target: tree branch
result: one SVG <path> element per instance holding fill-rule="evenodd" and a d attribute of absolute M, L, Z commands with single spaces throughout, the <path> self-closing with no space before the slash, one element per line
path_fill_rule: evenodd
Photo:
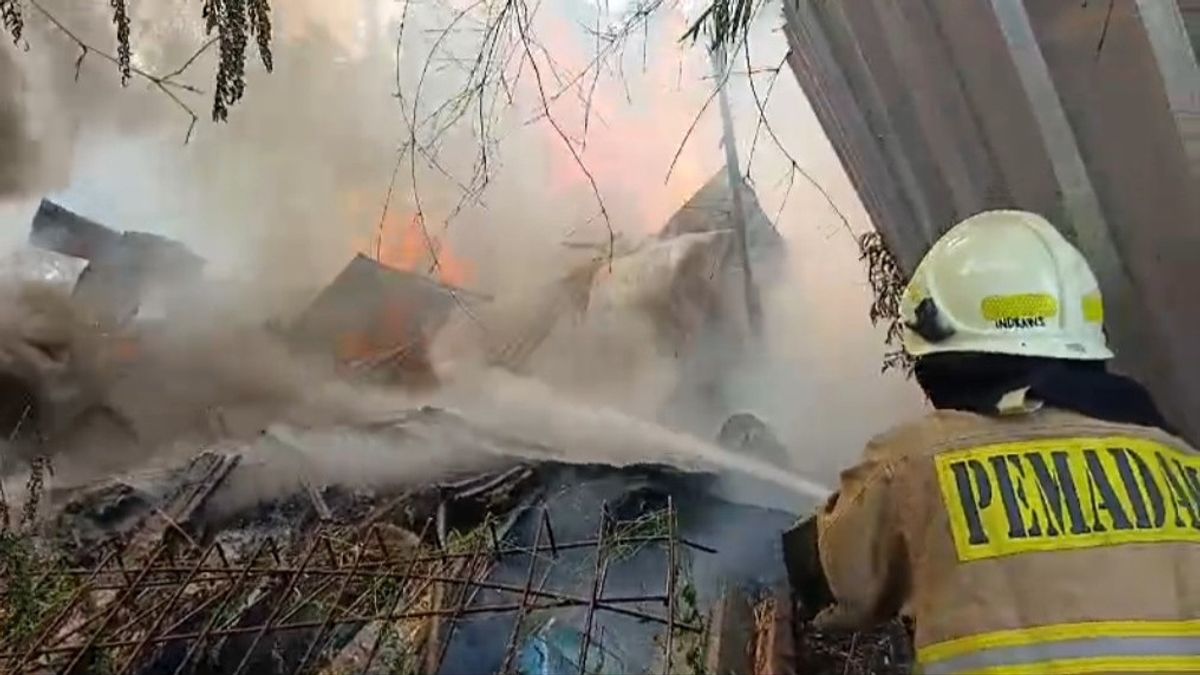
<path fill-rule="evenodd" d="M 129 73 L 141 78 L 163 93 L 178 107 L 189 116 L 190 120 L 184 143 L 188 143 L 199 118 L 195 111 L 175 93 L 174 89 L 202 95 L 203 91 L 189 84 L 176 81 L 175 78 L 181 75 L 206 51 L 216 42 L 215 38 L 205 43 L 181 66 L 167 75 L 155 75 L 135 66 L 130 66 Z M 48 21 L 51 25 L 77 45 L 81 51 L 75 63 L 77 80 L 85 57 L 90 53 L 94 53 L 121 70 L 122 66 L 120 59 L 84 41 L 37 0 L 29 0 L 31 6 Z"/>
<path fill-rule="evenodd" d="M 608 258 L 610 265 L 615 253 L 616 235 L 607 208 L 594 177 L 582 159 L 572 142 L 551 113 L 546 95 L 540 70 L 530 48 L 529 31 L 529 17 L 527 11 L 522 19 L 521 10 L 525 5 L 518 0 L 512 0 L 518 2 L 517 13 L 517 24 L 521 37 L 521 41 L 536 82 L 543 115 L 570 152 L 575 162 L 588 181 L 604 222 L 608 236 Z"/>
<path fill-rule="evenodd" d="M 826 189 L 812 175 L 807 172 L 784 146 L 767 119 L 765 105 L 763 101 L 758 95 L 753 76 L 748 78 L 752 95 L 759 113 L 759 120 L 776 146 L 795 170 L 811 185 L 819 192 L 841 221 L 842 225 L 851 237 L 855 236 L 848 219 L 834 201 Z M 747 69 L 750 70 L 750 54 L 749 45 L 746 44 L 745 54 Z"/>

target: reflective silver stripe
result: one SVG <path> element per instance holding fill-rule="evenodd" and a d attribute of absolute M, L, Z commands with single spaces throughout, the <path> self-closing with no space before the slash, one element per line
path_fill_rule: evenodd
<path fill-rule="evenodd" d="M 1114 657 L 1171 657 L 1200 655 L 1200 636 L 1194 637 L 1112 637 L 1079 639 L 986 649 L 939 661 L 922 664 L 922 672 L 928 675 L 955 675 L 986 668 L 1006 666 L 1026 666 L 1048 661 L 1077 658 Z"/>

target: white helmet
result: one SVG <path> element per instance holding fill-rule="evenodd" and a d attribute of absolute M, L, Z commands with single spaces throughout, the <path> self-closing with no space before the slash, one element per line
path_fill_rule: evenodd
<path fill-rule="evenodd" d="M 945 352 L 977 352 L 1066 359 L 1099 360 L 1112 358 L 1103 329 L 1103 307 L 1098 283 L 1085 258 L 1047 220 L 1035 214 L 1021 211 L 990 211 L 971 216 L 944 234 L 932 247 L 918 267 L 906 289 L 900 308 L 905 327 L 903 341 L 906 352 L 915 357 Z"/>

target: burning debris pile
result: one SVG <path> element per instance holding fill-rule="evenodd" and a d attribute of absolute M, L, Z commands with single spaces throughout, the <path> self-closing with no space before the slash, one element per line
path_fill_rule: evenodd
<path fill-rule="evenodd" d="M 797 622 L 776 535 L 795 520 L 790 513 L 726 501 L 717 475 L 646 464 L 619 467 L 560 463 L 552 451 L 483 432 L 450 413 L 426 408 L 364 428 L 401 453 L 412 451 L 399 438 L 430 439 L 429 430 L 459 428 L 456 452 L 476 459 L 372 486 L 323 480 L 316 470 L 301 470 L 297 479 L 266 492 L 262 483 L 280 467 L 265 460 L 269 448 L 300 441 L 277 429 L 254 443 L 223 443 L 175 466 L 112 478 L 83 488 L 54 490 L 51 475 L 32 473 L 19 516 L 15 504 L 0 536 L 0 671 L 18 673 L 507 673 L 526 675 L 646 673 L 781 675 L 798 672 L 903 673 L 907 636 L 898 627 L 870 635 L 821 636 Z M 246 486 L 256 486 L 256 498 L 246 499 Z"/>
<path fill-rule="evenodd" d="M 225 410 L 205 411 L 212 428 L 199 435 L 150 438 L 102 388 L 46 387 L 47 378 L 17 377 L 5 395 L 10 443 L 31 427 L 26 446 L 49 452 L 48 434 L 102 455 L 112 451 L 113 436 L 71 436 L 74 420 L 118 426 L 133 445 L 187 447 L 103 473 L 100 481 L 56 481 L 51 460 L 35 459 L 23 494 L 0 492 L 0 671 L 16 673 L 498 673 L 518 675 L 680 673 L 876 672 L 903 672 L 903 632 L 849 638 L 819 637 L 797 623 L 777 537 L 796 517 L 783 510 L 737 499 L 729 481 L 664 451 L 650 460 L 636 447 L 598 457 L 576 457 L 561 436 L 514 436 L 455 411 L 413 406 L 366 420 L 284 419 L 261 401 L 263 426 L 236 430 Z M 429 346 L 454 330 L 451 315 L 499 318 L 474 338 L 486 365 L 519 372 L 530 367 L 562 316 L 580 312 L 584 323 L 601 324 L 624 312 L 644 315 L 652 342 L 667 352 L 691 349 L 684 366 L 705 360 L 694 340 L 726 321 L 732 276 L 711 273 L 729 262 L 729 233 L 681 213 L 661 236 L 610 260 L 591 259 L 522 308 L 359 256 L 292 321 L 273 323 L 268 332 L 291 352 L 325 358 L 342 381 L 367 379 L 406 392 L 448 389 Z M 100 354 L 131 344 L 120 363 L 150 360 L 143 309 L 159 283 L 188 283 L 199 275 L 203 261 L 173 242 L 122 235 L 46 201 L 35 220 L 33 241 L 90 261 L 72 300 L 98 309 L 82 325 L 103 338 Z M 722 426 L 718 442 L 731 454 L 758 458 L 758 479 L 786 460 L 786 449 L 754 415 L 737 414 Z M 26 338 L 22 344 L 58 364 L 59 381 L 75 366 L 75 352 Z M 775 230 L 756 229 L 754 265 L 782 254 Z M 609 427 L 602 442 L 627 445 L 638 430 Z M 695 208 L 721 196 L 715 182 L 688 204 Z M 716 402 L 701 409 L 718 421 L 729 414 Z M 374 464 L 351 473 L 346 467 L 369 454 Z M 180 371 L 190 378 L 212 378 L 202 366 Z M 602 423 L 636 426 L 633 420 L 599 417 Z"/>
<path fill-rule="evenodd" d="M 724 656 L 705 609 L 720 591 L 715 579 L 760 583 L 749 560 L 729 566 L 732 559 L 692 539 L 710 528 L 717 513 L 748 519 L 748 508 L 708 501 L 696 493 L 712 478 L 651 466 L 624 469 L 521 463 L 476 475 L 449 475 L 433 484 L 401 485 L 380 493 L 338 488 L 310 489 L 230 514 L 214 507 L 242 467 L 236 452 L 211 451 L 137 489 L 120 480 L 72 495 L 47 527 L 60 541 L 53 549 L 5 530 L 2 548 L 6 599 L 0 619 L 0 664 L 5 672 L 219 673 L 496 672 L 541 675 L 562 673 L 713 672 L 709 665 Z M 788 515 L 768 512 L 764 515 L 786 524 Z"/>

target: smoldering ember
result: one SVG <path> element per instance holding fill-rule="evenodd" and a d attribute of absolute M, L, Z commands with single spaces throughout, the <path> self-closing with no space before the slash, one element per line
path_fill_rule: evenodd
<path fill-rule="evenodd" d="M 66 291 L 50 282 L 24 286 L 5 302 L 16 329 L 5 340 L 3 429 L 10 440 L 3 485 L 4 602 L 0 607 L 0 671 L 16 673 L 515 673 L 519 675 L 669 673 L 907 672 L 911 660 L 907 630 L 897 622 L 870 634 L 824 635 L 811 629 L 790 587 L 779 535 L 824 498 L 823 488 L 782 470 L 787 450 L 754 414 L 728 409 L 719 387 L 676 386 L 696 398 L 677 406 L 710 417 L 714 444 L 588 406 L 568 407 L 519 377 L 559 323 L 649 306 L 653 336 L 674 348 L 693 376 L 718 384 L 734 359 L 707 359 L 694 337 L 702 324 L 717 332 L 741 321 L 737 261 L 726 230 L 733 202 L 726 182 L 717 175 L 652 239 L 608 259 L 603 255 L 545 286 L 534 311 L 512 311 L 505 298 L 451 285 L 359 255 L 295 317 L 263 317 L 224 346 L 246 354 L 234 367 L 179 358 L 194 346 L 154 313 L 155 302 L 182 302 L 203 283 L 206 262 L 175 241 L 135 232 L 121 233 L 46 200 L 33 218 L 31 242 L 42 250 L 37 264 L 74 279 Z M 762 286 L 773 284 L 787 252 L 748 189 L 750 252 Z M 454 314 L 491 319 L 506 330 L 483 334 Z M 492 375 L 471 380 L 462 361 L 482 361 Z M 274 370 L 282 363 L 304 372 L 283 382 Z M 291 397 L 298 380 L 314 390 Z"/>

